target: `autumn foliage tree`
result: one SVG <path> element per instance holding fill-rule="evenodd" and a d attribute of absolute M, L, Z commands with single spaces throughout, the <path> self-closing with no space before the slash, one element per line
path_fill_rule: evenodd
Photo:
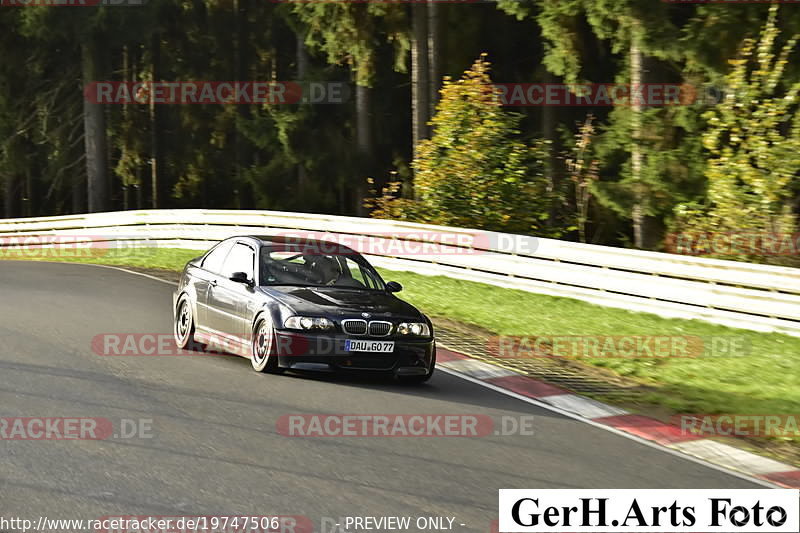
<path fill-rule="evenodd" d="M 415 175 L 413 183 L 414 201 L 381 196 L 374 206 L 378 216 L 400 217 L 429 223 L 517 233 L 534 233 L 541 229 L 547 217 L 550 196 L 546 189 L 547 181 L 544 177 L 546 152 L 538 141 L 531 146 L 520 140 L 519 115 L 503 110 L 499 95 L 489 75 L 490 65 L 483 54 L 459 80 L 445 79 L 436 113 L 431 122 L 433 129 L 432 137 L 421 142 L 417 148 L 413 164 Z"/>
<path fill-rule="evenodd" d="M 800 83 L 784 84 L 784 74 L 798 37 L 793 36 L 776 52 L 780 31 L 776 24 L 777 6 L 773 5 L 759 40 L 745 39 L 738 57 L 730 62 L 732 68 L 726 77 L 726 96 L 720 104 L 705 114 L 709 126 L 703 137 L 703 145 L 709 155 L 705 174 L 708 181 L 706 205 L 683 204 L 677 211 L 683 230 L 764 233 L 793 233 L 797 226 L 792 204 L 800 170 Z"/>

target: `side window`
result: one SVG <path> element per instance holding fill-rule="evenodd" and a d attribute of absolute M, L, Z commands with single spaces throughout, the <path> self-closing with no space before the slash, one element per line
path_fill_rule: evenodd
<path fill-rule="evenodd" d="M 222 268 L 222 275 L 228 279 L 236 272 L 245 272 L 249 279 L 254 279 L 254 261 L 255 255 L 253 250 L 248 246 L 243 244 L 237 243 L 233 247 L 226 259 Z"/>
<path fill-rule="evenodd" d="M 223 263 L 228 253 L 232 246 L 231 242 L 219 244 L 207 255 L 203 261 L 202 266 L 205 269 L 216 274 L 221 274 Z"/>
<path fill-rule="evenodd" d="M 382 289 L 381 284 L 375 276 L 367 269 L 355 261 L 349 258 L 344 258 L 348 270 L 352 279 L 356 281 L 361 286 L 371 289 Z"/>
<path fill-rule="evenodd" d="M 349 274 L 349 276 L 360 284 L 365 287 L 369 286 L 359 265 L 354 261 L 348 258 L 343 258 L 346 264 Z"/>

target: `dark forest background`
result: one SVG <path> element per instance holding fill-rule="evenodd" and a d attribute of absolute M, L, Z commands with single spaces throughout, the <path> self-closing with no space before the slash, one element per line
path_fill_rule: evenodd
<path fill-rule="evenodd" d="M 657 0 L 510 0 L 462 2 L 285 2 L 262 0 L 150 0 L 143 6 L 0 6 L 0 194 L 4 217 L 37 216 L 94 211 L 155 208 L 252 208 L 397 218 L 480 227 L 605 244 L 664 250 L 667 234 L 682 231 L 736 231 L 795 232 L 800 199 L 800 119 L 797 111 L 800 68 L 794 34 L 800 31 L 800 5 L 662 2 Z M 126 81 L 166 80 L 346 82 L 351 89 L 345 103 L 274 105 L 98 105 L 84 100 L 83 87 L 97 80 Z M 696 88 L 698 97 L 686 106 L 520 107 L 499 105 L 491 83 L 678 83 Z"/>

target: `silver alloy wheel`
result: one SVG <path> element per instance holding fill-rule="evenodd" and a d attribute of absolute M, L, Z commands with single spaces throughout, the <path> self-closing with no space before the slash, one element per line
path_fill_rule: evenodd
<path fill-rule="evenodd" d="M 180 303 L 176 314 L 175 327 L 175 336 L 176 344 L 181 348 L 185 348 L 189 343 L 191 339 L 193 326 L 191 307 L 187 299 L 183 298 Z"/>
<path fill-rule="evenodd" d="M 266 321 L 262 321 L 256 335 L 254 345 L 254 362 L 259 365 L 263 364 L 268 357 L 273 344 L 272 340 L 273 336 L 270 325 Z"/>
<path fill-rule="evenodd" d="M 251 362 L 253 369 L 259 372 L 272 373 L 282 373 L 283 369 L 280 368 L 277 355 L 273 353 L 275 349 L 275 333 L 272 322 L 269 316 L 264 316 L 258 320 L 255 328 L 253 337 Z"/>

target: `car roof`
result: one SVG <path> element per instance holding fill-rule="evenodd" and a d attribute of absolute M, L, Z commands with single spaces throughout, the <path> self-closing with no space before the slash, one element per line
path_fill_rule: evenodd
<path fill-rule="evenodd" d="M 300 236 L 266 235 L 244 235 L 232 238 L 230 239 L 243 238 L 247 238 L 255 240 L 261 245 L 265 246 L 276 245 L 285 246 L 286 248 L 299 247 L 307 248 L 311 250 L 318 250 L 323 253 L 330 253 L 330 250 L 334 249 L 341 254 L 359 254 L 355 250 L 343 244 L 336 242 L 322 239 L 310 238 Z"/>

